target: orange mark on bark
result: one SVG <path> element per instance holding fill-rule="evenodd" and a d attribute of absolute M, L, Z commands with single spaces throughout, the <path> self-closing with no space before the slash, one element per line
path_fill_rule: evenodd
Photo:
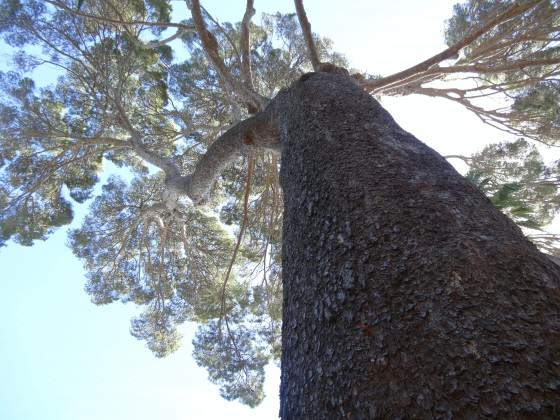
<path fill-rule="evenodd" d="M 254 139 L 251 133 L 245 133 L 242 140 L 244 145 L 250 145 L 254 144 Z"/>

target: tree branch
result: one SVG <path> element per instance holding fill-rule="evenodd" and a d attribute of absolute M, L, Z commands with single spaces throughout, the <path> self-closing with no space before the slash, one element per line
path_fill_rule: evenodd
<path fill-rule="evenodd" d="M 241 22 L 240 31 L 241 68 L 241 74 L 247 87 L 253 89 L 252 79 L 251 61 L 250 52 L 250 34 L 249 27 L 251 18 L 255 15 L 254 0 L 247 0 L 245 13 Z"/>
<path fill-rule="evenodd" d="M 381 79 L 373 80 L 364 80 L 359 83 L 366 91 L 373 92 L 382 87 L 425 71 L 445 60 L 456 57 L 460 50 L 467 46 L 486 33 L 498 25 L 503 23 L 527 11 L 543 1 L 544 0 L 530 0 L 523 4 L 516 2 L 502 13 L 496 16 L 478 28 L 475 29 L 454 45 L 424 61 L 407 69 Z"/>
<path fill-rule="evenodd" d="M 222 285 L 221 294 L 220 319 L 225 316 L 226 292 L 227 284 L 240 247 L 248 221 L 248 207 L 249 197 L 251 189 L 253 172 L 255 164 L 255 160 L 254 156 L 250 156 L 247 169 L 246 181 L 243 202 L 243 216 L 240 225 L 237 239 L 230 262 L 226 271 Z"/>
<path fill-rule="evenodd" d="M 520 70 L 531 67 L 540 67 L 560 64 L 560 57 L 554 58 L 529 60 L 531 59 L 511 61 L 510 63 L 493 66 L 473 64 L 474 65 L 464 65 L 445 67 L 438 68 L 435 72 L 440 74 L 463 73 L 469 73 L 488 74 L 502 72 L 508 72 Z"/>
<path fill-rule="evenodd" d="M 462 155 L 446 155 L 442 157 L 446 159 L 458 159 L 463 161 L 464 163 L 470 167 L 472 159 L 473 158 Z"/>
<path fill-rule="evenodd" d="M 206 27 L 203 17 L 199 0 L 192 0 L 190 3 L 191 12 L 195 26 L 205 52 L 215 69 L 226 85 L 233 90 L 247 102 L 251 104 L 256 110 L 262 110 L 268 101 L 268 100 L 246 86 L 236 80 L 226 66 L 218 51 L 219 47 L 216 38 Z"/>
<path fill-rule="evenodd" d="M 77 141 L 69 145 L 69 147 L 80 147 L 88 145 L 105 145 L 126 148 L 130 148 L 132 144 L 127 141 L 114 138 L 101 136 L 97 137 L 85 137 L 70 135 L 55 135 L 52 134 L 48 135 L 52 138 L 71 139 Z"/>
<path fill-rule="evenodd" d="M 205 200 L 217 176 L 236 158 L 246 151 L 255 148 L 262 148 L 273 151 L 280 151 L 279 135 L 270 105 L 263 111 L 233 126 L 218 138 L 208 149 L 205 155 L 199 160 L 194 171 L 191 175 L 168 180 L 168 187 L 180 194 L 187 194 L 194 203 L 200 203 Z"/>
<path fill-rule="evenodd" d="M 135 40 L 142 48 L 151 49 L 157 48 L 167 44 L 171 42 L 185 34 L 185 33 L 192 32 L 192 30 L 183 28 L 178 28 L 176 33 L 162 40 L 156 41 L 150 41 L 146 43 L 136 39 Z"/>
<path fill-rule="evenodd" d="M 167 179 L 180 177 L 180 172 L 178 167 L 174 162 L 155 153 L 147 149 L 142 142 L 142 135 L 132 125 L 122 104 L 119 99 L 115 97 L 113 100 L 119 114 L 119 120 L 131 137 L 130 140 L 133 148 L 140 158 L 164 171 Z"/>
<path fill-rule="evenodd" d="M 140 26 L 163 27 L 174 27 L 185 32 L 182 33 L 193 32 L 196 30 L 194 26 L 180 23 L 166 22 L 153 22 L 138 20 L 127 21 L 112 19 L 107 17 L 89 14 L 73 9 L 58 1 L 48 0 L 44 1 L 73 15 L 89 19 L 100 22 L 112 24 L 118 26 L 118 25 L 129 26 Z"/>
<path fill-rule="evenodd" d="M 241 58 L 240 54 L 238 50 L 238 46 L 232 39 L 229 34 L 218 21 L 218 20 L 213 17 L 207 10 L 207 9 L 202 6 L 201 5 L 201 9 L 209 20 L 210 20 L 223 35 L 226 39 L 229 44 L 232 48 L 234 54 L 240 67 L 241 65 Z"/>
<path fill-rule="evenodd" d="M 454 101 L 460 104 L 470 111 L 474 113 L 482 122 L 500 130 L 514 135 L 529 138 L 549 146 L 554 146 L 554 142 L 549 142 L 546 137 L 541 136 L 527 125 L 518 125 L 510 112 L 502 112 L 498 109 L 486 109 L 473 103 L 469 97 L 461 96 L 452 96 L 450 90 L 425 87 L 414 87 L 414 93 L 434 97 L 440 97 Z"/>
<path fill-rule="evenodd" d="M 311 29 L 311 25 L 307 18 L 307 16 L 303 4 L 303 0 L 294 0 L 295 5 L 298 18 L 301 27 L 303 32 L 304 38 L 306 42 L 308 54 L 313 67 L 314 71 L 320 71 L 320 62 L 313 38 Z"/>

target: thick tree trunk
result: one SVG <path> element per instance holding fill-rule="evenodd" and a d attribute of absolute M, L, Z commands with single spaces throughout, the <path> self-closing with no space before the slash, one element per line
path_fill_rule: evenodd
<path fill-rule="evenodd" d="M 467 418 L 497 417 L 505 419 L 560 418 L 560 269 L 526 240 L 518 228 L 491 205 L 488 199 L 459 175 L 443 158 L 399 127 L 381 105 L 342 76 L 317 73 L 288 91 L 279 109 L 281 117 L 282 164 L 281 177 L 285 198 L 283 257 L 284 307 L 281 398 L 282 419 Z M 426 115 L 437 123 L 437 115 Z"/>

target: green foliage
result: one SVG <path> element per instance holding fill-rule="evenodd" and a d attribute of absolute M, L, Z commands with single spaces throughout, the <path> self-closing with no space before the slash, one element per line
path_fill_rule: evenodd
<path fill-rule="evenodd" d="M 193 355 L 198 364 L 205 367 L 208 371 L 210 380 L 220 386 L 220 393 L 224 398 L 229 400 L 238 399 L 242 402 L 252 407 L 258 405 L 263 399 L 264 368 L 272 357 L 278 357 L 274 354 L 275 346 L 271 346 L 270 337 L 272 327 L 277 343 L 279 342 L 280 326 L 279 322 L 274 325 L 266 325 L 267 312 L 262 305 L 263 300 L 260 294 L 262 288 L 253 289 L 253 293 L 249 293 L 242 288 L 230 291 L 230 302 L 232 309 L 226 317 L 211 320 L 201 325 L 198 330 L 193 341 L 194 349 Z"/>
<path fill-rule="evenodd" d="M 212 382 L 220 385 L 220 394 L 227 400 L 239 399 L 243 403 L 253 407 L 259 404 L 264 397 L 263 389 L 264 377 L 264 367 L 268 362 L 268 358 L 261 353 L 260 349 L 255 348 L 255 337 L 250 330 L 242 325 L 237 325 L 235 329 L 230 331 L 231 335 L 224 332 L 219 321 L 212 321 L 199 330 L 193 342 L 195 348 L 193 355 L 198 364 L 205 367 L 209 373 L 209 377 Z"/>
<path fill-rule="evenodd" d="M 84 221 L 82 228 L 70 232 L 70 245 L 77 256 L 84 260 L 89 274 L 86 289 L 96 304 L 105 304 L 118 300 L 125 302 L 131 301 L 147 308 L 139 320 L 135 321 L 133 330 L 136 336 L 146 338 L 149 342 L 172 341 L 175 325 L 209 315 L 205 298 L 208 290 L 216 290 L 219 277 L 231 252 L 232 242 L 222 230 L 214 217 L 206 215 L 199 210 L 188 206 L 178 206 L 171 210 L 162 205 L 159 198 L 165 186 L 160 176 L 135 179 L 130 186 L 113 176 L 103 188 L 102 194 L 93 201 L 90 213 Z M 141 334 L 139 329 L 143 326 L 148 329 Z M 149 348 L 159 348 L 154 344 Z"/>
<path fill-rule="evenodd" d="M 446 22 L 445 35 L 445 42 L 450 46 L 458 42 L 478 26 L 504 12 L 515 3 L 524 3 L 513 0 L 467 0 L 453 6 L 452 17 Z M 547 26 L 554 27 L 558 22 L 558 18 L 546 19 L 555 15 L 554 12 L 560 4 L 557 0 L 547 0 L 540 3 L 539 8 L 534 8 L 523 14 L 512 21 L 510 20 L 477 38 L 475 42 L 469 45 L 463 53 L 467 55 L 483 46 L 487 45 L 490 41 L 504 37 L 510 41 L 520 35 L 525 36 L 527 43 L 524 47 L 530 47 L 531 37 L 521 33 L 527 27 L 524 25 L 538 24 L 542 33 L 546 35 Z M 509 52 L 513 57 L 519 54 L 531 55 L 536 52 L 532 49 L 515 48 Z M 541 44 L 546 44 L 543 39 Z"/>
<path fill-rule="evenodd" d="M 41 132 L 45 127 L 47 118 L 66 122 L 66 128 L 60 128 L 61 132 L 71 130 L 79 123 L 73 120 L 71 112 L 64 114 L 60 98 L 61 92 L 43 89 L 38 93 L 31 79 L 10 72 L 0 74 L 0 88 L 3 92 L 4 102 L 0 107 L 2 132 L 2 140 L 0 144 L 0 160 L 2 164 L 0 175 L 1 188 L 5 199 L 0 210 L 0 244 L 11 238 L 22 245 L 32 245 L 34 240 L 45 239 L 55 228 L 72 222 L 71 204 L 64 196 L 66 192 L 75 202 L 82 202 L 90 197 L 93 187 L 98 180 L 97 172 L 100 168 L 101 156 L 93 147 L 88 150 L 66 147 L 55 139 L 42 137 Z"/>
<path fill-rule="evenodd" d="M 174 352 L 180 347 L 181 336 L 177 330 L 177 323 L 173 308 L 166 307 L 159 310 L 148 309 L 138 317 L 134 318 L 131 322 L 131 335 L 138 339 L 146 341 L 148 348 L 159 358 L 165 357 Z"/>
<path fill-rule="evenodd" d="M 535 234 L 537 238 L 541 236 L 538 232 L 530 233 L 534 231 L 542 231 L 560 211 L 560 194 L 558 187 L 560 180 L 560 162 L 545 164 L 541 155 L 536 147 L 522 138 L 514 142 L 492 144 L 487 146 L 480 152 L 472 156 L 470 167 L 467 177 L 489 197 L 495 206 L 508 216 L 520 227 L 528 229 L 529 239 Z M 559 252 L 558 244 L 548 243 L 544 248 L 547 252 L 555 254 Z M 536 240 L 538 246 L 542 241 Z"/>
<path fill-rule="evenodd" d="M 2 16 L 13 18 L 4 25 L 4 40 L 14 47 L 37 43 L 45 38 L 53 47 L 45 53 L 48 57 L 39 59 L 24 53 L 18 54 L 17 63 L 22 71 L 31 71 L 46 59 L 65 70 L 55 87 L 37 89 L 31 79 L 15 72 L 0 73 L 0 87 L 3 93 L 0 122 L 1 131 L 0 156 L 3 167 L 1 179 L 6 200 L 0 214 L 1 237 L 3 242 L 11 238 L 22 244 L 31 245 L 35 239 L 45 239 L 55 227 L 72 222 L 72 213 L 69 202 L 63 198 L 67 191 L 70 198 L 79 203 L 89 199 L 97 181 L 103 157 L 141 172 L 145 166 L 125 147 L 114 147 L 126 139 L 127 134 L 114 111 L 114 93 L 120 90 L 131 119 L 150 139 L 149 143 L 172 152 L 174 147 L 168 139 L 176 134 L 171 124 L 162 112 L 168 101 L 165 69 L 159 59 L 162 53 L 169 59 L 169 51 L 164 48 L 157 50 L 141 50 L 130 39 L 130 34 L 108 31 L 109 27 L 74 18 L 63 13 L 51 14 L 51 20 L 35 24 L 32 19 L 45 12 L 43 8 L 33 2 L 22 4 L 10 2 L 2 4 Z"/>
<path fill-rule="evenodd" d="M 516 96 L 512 107 L 515 112 L 523 114 L 525 118 L 519 123 L 533 126 L 537 134 L 543 138 L 560 138 L 560 80 L 552 79 L 554 80 L 545 80 L 523 90 Z"/>
<path fill-rule="evenodd" d="M 193 208 L 187 198 L 171 198 L 163 176 L 150 174 L 154 170 L 139 157 L 133 138 L 139 139 L 145 151 L 173 161 L 183 173 L 190 173 L 211 142 L 232 123 L 248 115 L 245 105 L 227 88 L 212 67 L 195 33 L 186 31 L 181 38 L 186 54 L 177 55 L 169 45 L 155 45 L 146 38 L 162 35 L 171 13 L 170 3 L 163 0 L 130 0 L 110 5 L 89 0 L 65 3 L 69 9 L 46 7 L 42 2 L 5 0 L 0 5 L 0 31 L 5 42 L 15 50 L 14 61 L 17 71 L 0 74 L 3 96 L 0 102 L 0 245 L 12 240 L 27 245 L 46 238 L 57 227 L 72 222 L 72 203 L 83 203 L 91 199 L 105 159 L 132 172 L 131 183 L 112 176 L 92 203 L 81 228 L 70 231 L 69 244 L 88 270 L 86 290 L 94 303 L 132 302 L 144 309 L 132 322 L 131 331 L 160 358 L 176 350 L 180 342 L 177 326 L 188 320 L 201 322 L 206 331 L 197 351 L 199 362 L 207 367 L 228 398 L 239 398 L 252 406 L 262 399 L 263 366 L 271 358 L 279 358 L 281 311 L 281 221 L 282 200 L 278 180 L 278 161 L 269 155 L 256 154 L 243 242 L 226 289 L 221 287 L 232 253 L 233 240 L 224 230 L 215 213 Z M 260 94 L 269 97 L 310 69 L 296 15 L 264 15 L 262 26 L 250 23 L 253 85 Z M 228 168 L 215 185 L 213 205 L 221 209 L 218 216 L 228 225 L 239 226 L 244 218 L 243 204 L 248 158 Z M 240 75 L 239 25 L 208 20 L 208 28 L 215 34 L 224 63 L 233 75 Z M 226 338 L 215 342 L 223 316 L 230 320 L 237 341 L 253 354 L 247 365 L 232 353 Z M 59 78 L 54 86 L 34 86 L 32 74 L 46 64 L 59 69 Z M 320 59 L 346 65 L 342 55 L 331 52 L 332 42 L 316 36 Z M 240 365 L 254 372 L 241 383 L 239 377 Z M 113 25 L 118 21 L 148 21 L 149 25 Z M 213 348 L 223 357 L 218 362 L 210 357 Z M 90 20 L 83 15 L 99 16 Z"/>
<path fill-rule="evenodd" d="M 445 33 L 446 44 L 450 46 L 458 42 L 469 33 L 469 31 L 484 21 L 507 9 L 507 7 L 513 4 L 513 0 L 470 0 L 463 3 L 458 3 L 453 6 L 453 11 L 452 16 L 447 22 Z M 486 38 L 490 38 L 490 33 L 477 42 L 484 43 Z"/>

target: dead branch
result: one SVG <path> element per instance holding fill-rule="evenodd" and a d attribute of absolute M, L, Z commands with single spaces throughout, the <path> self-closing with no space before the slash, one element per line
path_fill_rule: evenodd
<path fill-rule="evenodd" d="M 446 159 L 457 159 L 461 160 L 467 165 L 470 167 L 472 161 L 472 157 L 468 157 L 463 155 L 444 155 L 446 156 L 442 156 Z"/>
<path fill-rule="evenodd" d="M 167 38 L 157 41 L 152 40 L 146 43 L 135 39 L 135 42 L 143 48 L 149 49 L 153 49 L 158 48 L 167 44 L 179 38 L 185 34 L 192 31 L 189 29 L 179 28 L 175 33 Z"/>

